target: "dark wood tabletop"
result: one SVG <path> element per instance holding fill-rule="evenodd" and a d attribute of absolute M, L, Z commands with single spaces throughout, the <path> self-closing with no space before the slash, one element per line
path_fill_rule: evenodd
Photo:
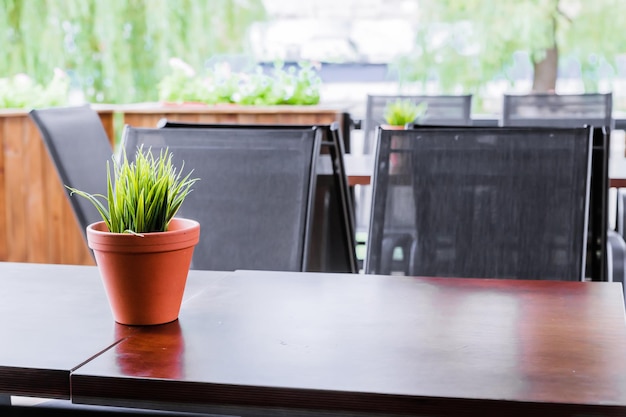
<path fill-rule="evenodd" d="M 119 337 L 102 287 L 97 269 L 89 267 L 16 263 L 0 263 L 0 327 L 2 334 L 0 345 L 0 393 L 70 399 L 70 372 L 82 363 L 115 343 Z"/>
<path fill-rule="evenodd" d="M 318 411 L 325 415 L 530 416 L 626 416 L 626 326 L 621 283 L 493 280 L 239 271 L 228 276 L 190 275 L 189 282 L 202 288 L 184 302 L 179 321 L 167 325 L 139 328 L 112 348 L 75 370 L 71 377 L 74 402 L 230 413 L 244 416 L 272 415 L 307 416 Z"/>
<path fill-rule="evenodd" d="M 70 373 L 84 363 L 134 332 L 137 328 L 119 325 L 114 322 L 97 268 L 88 266 L 52 265 L 29 263 L 14 263 L 0 262 L 0 327 L 2 334 L 0 341 L 0 395 L 18 395 L 48 398 L 70 399 Z M 192 297 L 196 288 L 191 282 L 186 288 L 185 299 Z"/>

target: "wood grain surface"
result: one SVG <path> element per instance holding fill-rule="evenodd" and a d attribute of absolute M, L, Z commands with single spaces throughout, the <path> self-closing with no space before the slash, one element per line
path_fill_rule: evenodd
<path fill-rule="evenodd" d="M 553 416 L 626 415 L 626 329 L 621 285 L 617 283 L 523 281 L 261 272 L 239 272 L 225 279 L 205 279 L 201 275 L 189 278 L 202 280 L 206 287 L 184 303 L 180 318 L 176 324 L 142 329 L 72 373 L 73 400 L 80 402 L 239 413 L 243 415 L 262 415 L 289 408 L 289 415 L 306 415 L 312 411 L 340 415 L 365 414 L 382 415 L 549 415 Z"/>

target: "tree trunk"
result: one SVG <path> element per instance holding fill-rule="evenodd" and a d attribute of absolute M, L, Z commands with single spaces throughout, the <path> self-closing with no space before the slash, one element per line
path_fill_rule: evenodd
<path fill-rule="evenodd" d="M 533 61 L 534 70 L 532 92 L 538 93 L 553 92 L 555 91 L 558 67 L 558 49 L 556 44 L 551 48 L 547 49 L 544 59 L 540 61 Z"/>

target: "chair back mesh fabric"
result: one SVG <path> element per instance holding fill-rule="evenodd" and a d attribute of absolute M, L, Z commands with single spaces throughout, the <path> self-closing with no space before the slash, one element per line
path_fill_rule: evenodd
<path fill-rule="evenodd" d="M 380 129 L 374 179 L 373 204 L 366 261 L 366 273 L 385 274 L 402 273 L 424 276 L 504 278 L 518 279 L 582 280 L 584 270 L 591 141 L 591 128 L 552 129 L 485 128 L 481 129 L 445 128 L 422 128 L 418 130 L 395 131 Z M 402 268 L 396 268 L 390 258 L 401 258 Z"/>
<path fill-rule="evenodd" d="M 113 153 L 107 134 L 97 113 L 88 105 L 73 107 L 63 107 L 31 110 L 29 114 L 39 131 L 63 185 L 92 193 L 106 194 L 106 163 L 111 160 Z M 86 242 L 86 227 L 90 224 L 103 219 L 91 202 L 81 197 L 70 197 L 67 190 L 69 200 Z"/>
<path fill-rule="evenodd" d="M 321 147 L 316 169 L 316 187 L 314 195 L 313 217 L 307 256 L 307 271 L 316 272 L 337 272 L 358 273 L 355 249 L 354 208 L 345 170 L 343 141 L 341 130 L 338 123 L 327 125 L 265 125 L 217 124 L 174 121 L 163 118 L 158 122 L 158 127 L 165 128 L 230 129 L 307 129 L 318 128 L 322 136 Z"/>
<path fill-rule="evenodd" d="M 375 131 L 377 126 L 385 123 L 384 115 L 387 105 L 397 100 L 409 100 L 415 104 L 426 103 L 426 113 L 420 123 L 427 125 L 453 125 L 458 126 L 467 125 L 471 125 L 471 109 L 472 95 L 367 95 L 366 114 L 364 122 L 365 148 L 365 153 L 371 153 L 374 148 Z"/>
<path fill-rule="evenodd" d="M 581 127 L 585 125 L 590 125 L 596 127 L 606 127 L 610 129 L 614 128 L 614 120 L 612 116 L 612 93 L 601 94 L 596 93 L 592 94 L 572 94 L 568 95 L 548 94 L 514 95 L 504 95 L 501 126 L 535 126 L 558 127 Z"/>
<path fill-rule="evenodd" d="M 502 126 L 511 126 L 580 127 L 585 125 L 594 126 L 593 152 L 592 160 L 588 254 L 588 275 L 594 280 L 607 280 L 606 252 L 608 221 L 608 161 L 610 150 L 610 133 L 615 124 L 612 114 L 612 93 L 594 94 L 579 94 L 561 95 L 553 94 L 507 95 L 503 97 Z"/>
<path fill-rule="evenodd" d="M 192 176 L 200 178 L 176 215 L 200 221 L 201 226 L 200 241 L 194 251 L 191 267 L 195 269 L 224 270 L 247 269 L 297 271 L 306 270 L 307 235 L 310 228 L 312 205 L 311 190 L 315 189 L 315 168 L 321 140 L 320 130 L 314 129 L 200 129 L 174 128 L 152 129 L 126 126 L 123 135 L 123 147 L 131 161 L 138 146 L 142 145 L 154 152 L 167 148 L 172 152 L 174 164 L 180 167 L 184 160 L 184 171 L 193 170 Z"/>
<path fill-rule="evenodd" d="M 609 186 L 608 163 L 610 144 L 610 135 L 607 127 L 593 128 L 593 141 L 591 167 L 589 208 L 586 271 L 586 279 L 594 281 L 607 281 L 607 252 L 606 252 L 608 221 L 608 190 Z M 435 126 L 424 126 L 413 124 L 408 127 L 412 129 L 429 128 Z M 464 129 L 483 129 L 486 127 L 476 126 L 465 126 Z M 436 126 L 442 129 L 456 127 L 445 126 Z M 571 127 L 578 127 L 579 123 L 572 123 Z M 549 127 L 546 122 L 541 126 Z M 532 133 L 533 127 L 528 127 Z"/>

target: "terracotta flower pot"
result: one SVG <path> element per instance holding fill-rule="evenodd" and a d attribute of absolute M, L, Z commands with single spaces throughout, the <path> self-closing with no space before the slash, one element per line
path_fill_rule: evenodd
<path fill-rule="evenodd" d="M 405 130 L 405 126 L 403 125 L 395 125 L 383 124 L 380 126 L 384 129 L 389 130 Z"/>
<path fill-rule="evenodd" d="M 199 241 L 200 225 L 196 221 L 179 218 L 172 219 L 167 232 L 146 233 L 141 236 L 124 233 L 110 233 L 104 222 L 93 223 L 87 227 L 87 238 L 89 247 L 93 249 L 95 257 L 116 323 L 130 325 L 151 325 L 167 323 L 176 320 L 178 316 L 194 248 Z"/>

